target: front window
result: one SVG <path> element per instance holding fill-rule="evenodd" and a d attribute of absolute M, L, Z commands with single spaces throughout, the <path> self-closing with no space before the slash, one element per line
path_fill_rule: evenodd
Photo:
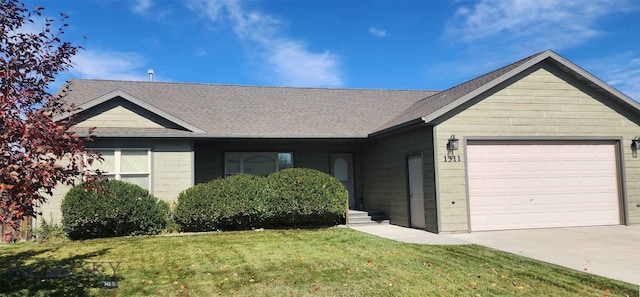
<path fill-rule="evenodd" d="M 138 185 L 147 190 L 151 190 L 150 149 L 97 149 L 93 151 L 99 152 L 104 160 L 102 163 L 98 162 L 93 163 L 93 169 L 98 169 L 105 172 L 106 177 L 127 182 Z"/>
<path fill-rule="evenodd" d="M 293 167 L 292 152 L 227 152 L 225 155 L 225 175 L 227 176 L 241 173 L 266 176 L 274 172 Z"/>

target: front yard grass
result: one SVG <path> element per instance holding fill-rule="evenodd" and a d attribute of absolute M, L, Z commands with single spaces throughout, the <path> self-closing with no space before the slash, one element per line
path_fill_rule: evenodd
<path fill-rule="evenodd" d="M 46 244 L 22 243 L 0 246 L 0 294 L 10 296 L 218 296 L 486 296 L 638 296 L 638 286 L 556 266 L 475 245 L 455 246 L 434 246 L 399 243 L 344 228 L 313 230 L 279 230 L 228 232 L 187 236 L 172 236 L 117 238 Z M 118 289 L 102 289 L 98 284 L 98 279 L 114 273 L 108 262 L 115 262 Z M 98 275 L 93 274 L 96 269 L 102 272 Z"/>

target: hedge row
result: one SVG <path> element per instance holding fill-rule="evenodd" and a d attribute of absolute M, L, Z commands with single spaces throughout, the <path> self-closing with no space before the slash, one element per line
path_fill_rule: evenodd
<path fill-rule="evenodd" d="M 348 194 L 343 185 L 333 177 L 317 170 L 302 168 L 292 168 L 274 173 L 266 177 L 242 174 L 197 185 L 179 194 L 174 216 L 180 230 L 194 232 L 220 230 L 237 230 L 266 227 L 277 228 L 334 225 L 340 223 L 344 216 Z"/>
<path fill-rule="evenodd" d="M 348 194 L 343 185 L 332 176 L 313 169 L 293 168 L 271 174 L 267 177 L 242 174 L 197 185 L 184 191 L 179 195 L 173 216 L 167 203 L 158 199 L 139 186 L 116 180 L 109 180 L 101 184 L 105 192 L 87 189 L 84 185 L 74 186 L 66 195 L 61 205 L 63 230 L 70 239 L 83 239 L 137 235 L 151 235 L 160 233 L 170 224 L 177 224 L 180 231 L 242 230 L 263 227 L 278 228 L 334 225 L 340 223 L 344 216 Z"/>
<path fill-rule="evenodd" d="M 178 197 L 178 201 L 174 211 L 174 219 L 181 231 L 195 232 L 200 231 L 208 231 L 220 229 L 247 229 L 257 225 L 257 222 L 262 220 L 262 216 L 267 210 L 268 198 L 272 192 L 265 178 L 260 176 L 248 175 L 236 175 L 223 179 L 217 179 L 207 183 L 199 184 L 182 192 Z"/>

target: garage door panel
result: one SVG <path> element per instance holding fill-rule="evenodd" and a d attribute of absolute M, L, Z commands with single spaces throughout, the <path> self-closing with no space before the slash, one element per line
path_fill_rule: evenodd
<path fill-rule="evenodd" d="M 509 197 L 497 195 L 489 195 L 490 199 L 487 199 L 487 204 L 486 202 L 485 206 L 494 205 L 504 206 L 508 206 L 510 202 L 508 198 Z"/>
<path fill-rule="evenodd" d="M 564 177 L 563 180 L 566 186 L 572 188 L 577 188 L 582 186 L 582 181 L 579 176 L 566 176 L 568 177 Z"/>
<path fill-rule="evenodd" d="M 503 166 L 505 166 L 509 172 L 518 172 L 522 171 L 525 167 L 525 164 L 521 162 L 510 162 L 506 163 L 503 163 Z"/>
<path fill-rule="evenodd" d="M 602 225 L 620 224 L 615 146 L 611 144 L 485 144 L 476 144 L 470 143 L 467 147 L 467 156 L 470 218 L 472 230 L 492 230 Z"/>
<path fill-rule="evenodd" d="M 565 187 L 565 184 L 563 180 L 562 176 L 559 176 L 555 175 L 551 177 L 546 177 L 542 186 L 546 187 L 557 188 Z"/>
<path fill-rule="evenodd" d="M 576 160 L 561 160 L 560 162 L 560 166 L 563 170 L 564 171 L 574 171 L 578 169 L 580 164 L 581 163 Z"/>
<path fill-rule="evenodd" d="M 505 188 L 506 184 L 506 181 L 502 178 L 490 178 L 485 180 L 485 184 L 490 187 L 493 188 L 501 188 L 501 189 Z"/>

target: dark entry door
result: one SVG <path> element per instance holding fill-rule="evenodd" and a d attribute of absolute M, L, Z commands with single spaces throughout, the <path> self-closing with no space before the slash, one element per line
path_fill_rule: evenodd
<path fill-rule="evenodd" d="M 350 153 L 331 153 L 330 156 L 331 174 L 345 186 L 348 191 L 349 195 L 349 201 L 348 199 L 350 209 L 356 209 L 357 207 L 355 200 L 354 189 L 353 166 L 353 155 Z"/>

